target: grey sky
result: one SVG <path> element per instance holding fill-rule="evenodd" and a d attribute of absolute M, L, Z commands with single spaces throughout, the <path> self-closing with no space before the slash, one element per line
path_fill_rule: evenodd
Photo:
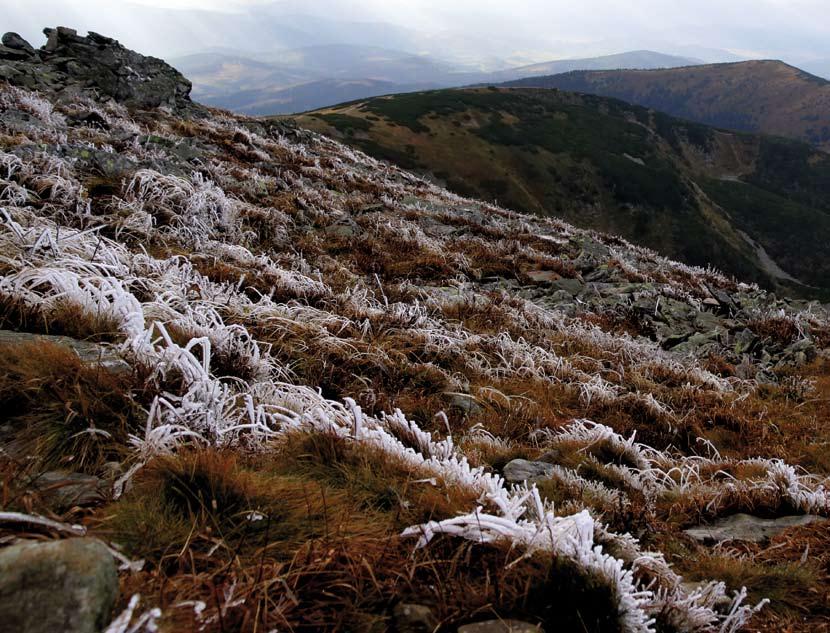
<path fill-rule="evenodd" d="M 246 43 L 245 36 L 232 30 L 249 29 L 251 47 L 261 48 L 266 43 L 269 24 L 282 25 L 280 15 L 311 14 L 334 20 L 369 22 L 389 22 L 406 28 L 378 43 L 415 47 L 421 42 L 426 52 L 444 51 L 448 54 L 511 57 L 528 62 L 554 57 L 583 56 L 646 48 L 689 54 L 703 48 L 727 50 L 746 57 L 781 58 L 793 62 L 830 57 L 830 22 L 826 0 L 367 0 L 230 0 L 137 0 L 131 3 L 101 0 L 4 0 L 4 29 L 18 31 L 39 45 L 41 27 L 58 23 L 112 35 L 130 46 L 163 56 L 198 50 L 210 46 L 238 48 Z M 226 19 L 213 19 L 219 11 L 236 13 Z M 176 10 L 158 12 L 159 6 Z"/>

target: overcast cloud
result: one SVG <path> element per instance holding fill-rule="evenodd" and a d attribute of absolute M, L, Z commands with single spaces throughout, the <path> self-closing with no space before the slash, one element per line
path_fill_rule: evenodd
<path fill-rule="evenodd" d="M 301 42 L 308 22 L 282 21 L 281 16 L 301 14 L 321 16 L 333 20 L 391 23 L 403 27 L 372 43 L 426 49 L 419 52 L 511 57 L 522 61 L 591 55 L 647 48 L 670 52 L 692 54 L 705 48 L 726 50 L 745 57 L 780 58 L 794 63 L 811 59 L 830 58 L 830 19 L 826 0 L 509 0 L 293 0 L 278 2 L 262 0 L 136 0 L 133 4 L 101 0 L 3 0 L 5 30 L 16 30 L 37 44 L 42 43 L 42 26 L 61 24 L 112 35 L 129 46 L 161 56 L 177 55 L 211 46 L 235 48 L 278 48 Z M 295 39 L 269 38 L 268 29 L 275 31 L 287 25 L 295 29 Z M 331 24 L 327 38 L 337 38 L 336 26 Z M 346 38 L 351 27 L 340 25 Z M 235 14 L 221 18 L 220 12 Z"/>

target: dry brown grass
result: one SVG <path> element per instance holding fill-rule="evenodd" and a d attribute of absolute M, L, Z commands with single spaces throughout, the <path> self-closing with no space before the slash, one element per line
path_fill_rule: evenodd
<path fill-rule="evenodd" d="M 0 296 L 0 328 L 19 330 L 44 334 L 63 335 L 84 340 L 114 342 L 122 338 L 118 321 L 106 314 L 92 314 L 71 301 L 58 301 L 48 310 L 26 306 L 7 296 Z"/>
<path fill-rule="evenodd" d="M 254 457 L 203 449 L 153 461 L 141 472 L 125 498 L 103 510 L 92 524 L 94 532 L 122 544 L 130 555 L 147 558 L 147 570 L 124 578 L 124 596 L 137 591 L 165 609 L 165 625 L 177 631 L 197 631 L 200 624 L 189 610 L 174 607 L 183 600 L 204 600 L 212 631 L 255 631 L 281 627 L 299 631 L 385 631 L 392 625 L 392 610 L 399 601 L 429 605 L 447 630 L 460 623 L 493 617 L 516 617 L 558 625 L 562 631 L 615 631 L 608 590 L 565 562 L 543 557 L 528 557 L 506 545 L 483 546 L 450 538 L 439 539 L 423 550 L 413 550 L 414 541 L 398 537 L 403 525 L 450 516 L 474 502 L 454 488 L 419 481 L 420 474 L 379 456 L 374 450 L 328 435 L 295 435 L 273 453 Z M 251 512 L 258 512 L 261 520 L 248 521 Z"/>
<path fill-rule="evenodd" d="M 784 345 L 788 345 L 794 342 L 799 338 L 800 334 L 799 330 L 795 322 L 791 319 L 776 317 L 770 317 L 751 321 L 747 325 L 753 332 L 762 337 Z"/>
<path fill-rule="evenodd" d="M 129 433 L 134 432 L 144 419 L 133 392 L 142 382 L 136 375 L 111 373 L 99 366 L 84 364 L 72 350 L 49 342 L 35 342 L 21 345 L 0 345 L 0 406 L 22 450 L 44 466 L 59 466 L 94 472 L 105 462 L 123 458 Z"/>

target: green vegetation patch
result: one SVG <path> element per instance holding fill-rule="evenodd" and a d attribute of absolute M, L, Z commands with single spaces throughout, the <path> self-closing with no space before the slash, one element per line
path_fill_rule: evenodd
<path fill-rule="evenodd" d="M 802 204 L 818 208 L 830 213 L 830 156 L 820 152 L 801 142 L 775 137 L 762 137 L 754 173 L 750 176 L 749 181 L 754 185 L 763 189 L 776 192 Z"/>
<path fill-rule="evenodd" d="M 819 286 L 826 284 L 830 270 L 830 242 L 827 238 L 830 234 L 830 216 L 819 210 L 804 205 L 751 184 L 722 181 L 710 179 L 701 183 L 704 190 L 717 204 L 726 209 L 741 228 L 756 239 L 780 267 L 803 282 Z M 813 254 L 808 260 L 802 256 L 805 252 Z"/>
<path fill-rule="evenodd" d="M 356 131 L 362 131 L 367 132 L 371 130 L 372 126 L 371 122 L 363 118 L 337 113 L 315 113 L 312 116 L 325 122 L 346 135 L 352 135 Z"/>

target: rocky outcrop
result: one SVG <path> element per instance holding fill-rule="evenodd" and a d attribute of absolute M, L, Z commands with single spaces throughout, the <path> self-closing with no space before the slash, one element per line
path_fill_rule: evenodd
<path fill-rule="evenodd" d="M 767 315 L 793 315 L 798 313 L 825 310 L 818 303 L 778 298 L 755 287 L 742 285 L 730 292 L 704 286 L 694 299 L 666 296 L 659 283 L 649 280 L 630 280 L 626 272 L 612 263 L 614 256 L 610 248 L 593 237 L 584 236 L 563 246 L 576 270 L 577 278 L 566 278 L 553 271 L 525 270 L 523 279 L 500 278 L 484 283 L 483 287 L 496 291 L 511 290 L 544 308 L 553 308 L 576 318 L 601 315 L 605 320 L 619 326 L 624 323 L 626 331 L 653 340 L 663 349 L 679 357 L 705 358 L 715 354 L 736 367 L 738 377 L 768 382 L 775 381 L 775 372 L 800 367 L 815 361 L 821 351 L 819 345 L 808 331 L 794 332 L 791 338 L 772 337 L 755 331 Z"/>
<path fill-rule="evenodd" d="M 5 33 L 0 48 L 0 79 L 4 79 L 12 84 L 32 90 L 70 96 L 79 92 L 94 92 L 104 98 L 110 98 L 131 107 L 147 109 L 159 107 L 186 109 L 194 106 L 189 98 L 191 83 L 181 74 L 162 60 L 142 55 L 124 47 L 116 40 L 91 32 L 86 36 L 79 36 L 75 30 L 63 27 L 43 29 L 48 38 L 46 45 L 37 50 L 16 33 Z"/>
<path fill-rule="evenodd" d="M 8 547 L 0 551 L 0 630 L 27 633 L 98 633 L 109 620 L 118 592 L 118 576 L 112 555 L 102 543 L 94 539 L 79 538 L 48 542 L 29 542 Z"/>

